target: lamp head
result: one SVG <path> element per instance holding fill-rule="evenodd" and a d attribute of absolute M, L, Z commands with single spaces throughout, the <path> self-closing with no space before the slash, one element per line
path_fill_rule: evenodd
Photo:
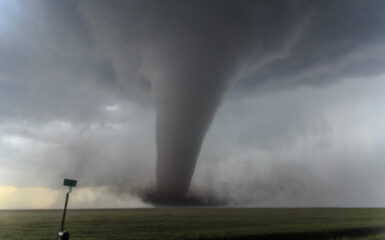
<path fill-rule="evenodd" d="M 75 187 L 77 183 L 77 180 L 68 179 L 64 179 L 63 185 L 67 187 L 68 189 L 69 194 L 72 190 L 72 187 Z"/>
<path fill-rule="evenodd" d="M 76 180 L 68 179 L 64 179 L 63 185 L 65 186 L 74 187 L 76 186 L 77 182 Z"/>

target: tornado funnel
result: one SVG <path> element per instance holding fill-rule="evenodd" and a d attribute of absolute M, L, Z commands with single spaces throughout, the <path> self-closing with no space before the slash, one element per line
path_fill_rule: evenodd
<path fill-rule="evenodd" d="M 186 197 L 205 135 L 211 123 L 229 82 L 234 77 L 243 47 L 242 35 L 244 31 L 239 28 L 240 17 L 227 18 L 228 13 L 238 16 L 242 16 L 230 1 L 225 4 L 204 4 L 204 8 L 192 2 L 185 2 L 173 1 L 172 8 L 161 5 L 152 6 L 153 16 L 151 33 L 154 34 L 144 56 L 144 63 L 146 74 L 150 81 L 157 114 L 156 122 L 157 164 L 156 173 L 157 195 L 164 202 L 172 202 Z"/>
<path fill-rule="evenodd" d="M 163 198 L 172 200 L 184 197 L 188 191 L 190 183 L 201 147 L 206 131 L 211 122 L 220 98 L 219 94 L 212 90 L 202 90 L 191 86 L 190 90 L 186 89 L 182 95 L 173 97 L 167 96 L 161 96 L 165 99 L 164 104 L 158 105 L 157 110 L 156 135 L 157 135 L 157 155 L 158 159 L 156 172 L 157 176 L 157 186 L 158 194 Z"/>
<path fill-rule="evenodd" d="M 188 191 L 196 163 L 205 135 L 220 102 L 229 77 L 229 61 L 218 48 L 198 44 L 200 49 L 204 50 L 205 58 L 201 59 L 202 52 L 196 51 L 197 44 L 182 47 L 178 49 L 162 46 L 161 51 L 152 51 L 152 60 L 168 53 L 169 57 L 162 63 L 158 60 L 152 70 L 156 73 L 152 77 L 152 89 L 157 113 L 156 124 L 157 162 L 156 174 L 158 195 L 163 201 L 180 199 L 185 197 Z"/>

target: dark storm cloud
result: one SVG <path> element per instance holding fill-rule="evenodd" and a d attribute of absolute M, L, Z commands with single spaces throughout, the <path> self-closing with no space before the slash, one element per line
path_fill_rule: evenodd
<path fill-rule="evenodd" d="M 17 120 L 24 119 L 33 121 L 68 120 L 76 122 L 91 122 L 103 117 L 103 105 L 107 105 L 112 102 L 117 102 L 122 95 L 127 95 L 128 89 L 122 90 L 116 79 L 116 74 L 110 59 L 104 57 L 94 56 L 92 40 L 88 27 L 78 9 L 79 1 L 39 1 L 34 3 L 25 1 L 4 1 L 2 9 L 2 17 L 0 48 L 0 63 L 1 75 L 0 79 L 2 100 L 0 106 L 3 121 L 10 119 Z"/>
<path fill-rule="evenodd" d="M 6 51 L 7 55 L 1 55 L 0 66 L 2 70 L 1 95 L 4 99 L 1 103 L 3 121 L 8 118 L 25 119 L 44 118 L 42 119 L 69 118 L 78 115 L 79 109 L 70 110 L 71 103 L 67 101 L 71 95 L 74 101 L 78 100 L 80 107 L 86 99 L 78 95 L 75 91 L 83 89 L 80 81 L 82 68 L 87 67 L 85 54 L 89 46 L 89 41 L 86 36 L 85 29 L 80 27 L 79 17 L 68 2 L 40 2 L 32 3 L 20 1 L 12 2 L 5 2 L 1 11 L 5 13 L 2 17 L 2 37 L 0 43 L 0 52 Z M 7 64 L 12 66 L 10 69 Z M 11 59 L 11 63 L 7 62 Z"/>
<path fill-rule="evenodd" d="M 39 1 L 33 4 L 25 1 L 4 1 L 2 9 L 2 37 L 0 42 L 1 96 L 3 100 L 1 107 L 8 117 L 13 116 L 17 118 L 22 112 L 30 112 L 24 115 L 40 117 L 47 115 L 48 119 L 70 117 L 87 119 L 83 111 L 88 113 L 90 119 L 101 115 L 96 106 L 112 99 L 147 95 L 139 89 L 149 89 L 151 69 L 146 66 L 145 58 L 151 58 L 151 48 L 168 41 L 174 49 L 196 41 L 195 37 L 205 35 L 205 43 L 223 50 L 229 49 L 237 55 L 226 57 L 232 59 L 234 71 L 238 80 L 235 88 L 258 90 L 263 86 L 281 88 L 297 84 L 324 85 L 342 78 L 373 75 L 382 73 L 384 32 L 381 27 L 385 17 L 383 1 L 373 0 L 369 1 L 243 1 L 239 2 L 231 1 L 169 1 L 163 2 L 151 1 Z M 161 58 L 166 59 L 174 53 L 166 52 Z M 45 99 L 55 99 L 55 104 Z M 12 107 L 5 102 L 13 102 Z"/>
<path fill-rule="evenodd" d="M 142 164 L 140 158 L 151 158 L 143 148 L 125 164 L 125 158 L 129 151 L 120 145 L 120 140 L 136 147 L 134 134 L 127 137 L 121 135 L 118 129 L 139 128 L 148 136 L 154 119 L 152 115 L 134 110 L 139 106 L 147 110 L 152 95 L 157 114 L 158 158 L 162 159 L 185 176 L 183 181 L 173 181 L 181 177 L 172 175 L 170 169 L 158 175 L 167 175 L 181 192 L 186 192 L 205 135 L 220 103 L 230 88 L 235 101 L 257 93 L 272 94 L 272 90 L 294 89 L 304 86 L 322 87 L 327 88 L 344 79 L 373 77 L 383 74 L 385 32 L 381 27 L 385 21 L 385 2 L 380 0 L 321 1 L 110 1 L 3 1 L 0 6 L 0 122 L 6 125 L 10 122 L 32 129 L 51 124 L 56 121 L 68 123 L 80 133 L 78 142 L 75 135 L 64 141 L 56 136 L 47 140 L 40 134 L 28 135 L 26 129 L 13 132 L 38 141 L 53 141 L 63 151 L 50 150 L 36 156 L 51 159 L 53 155 L 62 161 L 58 165 L 36 160 L 42 166 L 54 169 L 60 166 L 62 172 L 67 173 L 73 168 L 88 172 L 82 180 L 88 185 L 101 184 L 117 186 L 117 189 L 130 189 L 134 185 L 126 184 L 135 177 L 144 186 L 153 169 L 145 167 L 149 160 Z M 290 114 L 292 108 L 287 110 L 278 108 L 274 99 L 267 98 L 265 105 L 249 109 L 258 115 L 280 110 L 287 113 L 259 123 L 270 131 L 259 132 L 257 127 L 247 124 L 240 137 L 241 147 L 259 148 L 267 152 L 294 145 L 289 140 L 315 128 L 304 119 L 305 111 L 298 110 L 296 115 Z M 247 187 L 236 195 L 248 198 L 242 194 L 250 191 L 256 182 L 262 182 L 266 187 L 259 188 L 268 197 L 275 194 L 283 182 L 290 182 L 289 186 L 302 185 L 306 180 L 301 178 L 287 179 L 301 171 L 293 173 L 275 170 L 271 174 L 280 176 L 270 184 L 265 178 L 246 182 Z M 101 137 L 112 123 L 117 128 L 105 138 Z M 236 108 L 229 110 L 231 115 L 245 116 L 244 112 Z M 105 159 L 110 159 L 117 165 L 109 172 Z M 186 158 L 188 170 L 174 165 Z M 228 132 L 238 128 L 238 123 L 221 130 Z M 110 146 L 114 151 L 101 151 L 104 146 Z M 155 146 L 147 142 L 142 145 L 150 148 Z M 305 94 L 301 101 L 308 101 L 309 96 Z M 239 183 L 243 179 L 234 177 L 234 182 Z M 305 184 L 301 191 L 310 188 Z M 167 186 L 171 183 L 164 177 Z M 148 120 L 141 122 L 142 116 Z M 309 180 L 311 186 L 317 184 Z"/>
<path fill-rule="evenodd" d="M 352 1 L 348 2 L 344 1 L 319 1 L 310 18 L 296 43 L 292 45 L 287 55 L 278 57 L 257 67 L 250 78 L 246 81 L 241 82 L 240 85 L 248 86 L 253 85 L 258 81 L 281 88 L 286 86 L 303 84 L 312 85 L 324 85 L 340 79 L 354 77 L 371 76 L 382 73 L 380 66 L 384 61 L 384 52 L 383 45 L 385 33 L 382 29 L 385 18 L 383 3 L 380 1 Z"/>

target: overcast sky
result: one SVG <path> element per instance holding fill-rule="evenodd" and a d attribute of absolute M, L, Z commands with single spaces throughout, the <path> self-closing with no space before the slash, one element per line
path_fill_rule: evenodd
<path fill-rule="evenodd" d="M 140 199 L 141 192 L 154 188 L 157 152 L 155 129 L 157 98 L 154 89 L 173 89 L 173 81 L 153 82 L 164 69 L 201 63 L 225 79 L 218 86 L 221 101 L 203 143 L 192 181 L 191 190 L 204 196 L 222 199 L 232 206 L 336 206 L 351 207 L 385 206 L 385 67 L 385 0 L 264 1 L 81 1 L 42 1 L 0 0 L 0 208 L 62 208 L 64 191 L 61 185 L 64 177 L 79 179 L 79 186 L 72 194 L 70 207 L 136 207 L 151 206 Z M 214 87 L 209 80 L 198 82 L 203 89 Z M 208 58 L 219 59 L 210 65 Z M 174 62 L 181 58 L 183 63 Z"/>

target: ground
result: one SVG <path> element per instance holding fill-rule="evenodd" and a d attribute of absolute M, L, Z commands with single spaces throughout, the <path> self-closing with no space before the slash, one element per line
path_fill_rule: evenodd
<path fill-rule="evenodd" d="M 133 239 L 137 240 L 146 239 L 239 239 L 339 239 L 372 240 L 385 239 L 385 209 L 371 209 L 321 208 L 284 209 L 270 208 L 265 209 L 257 208 L 150 208 L 144 209 L 84 210 L 70 210 L 67 214 L 65 229 L 69 231 L 71 240 L 103 240 L 112 239 L 116 240 Z M 55 240 L 60 227 L 61 216 L 62 212 L 58 210 L 1 210 L 0 215 L 0 240 Z"/>

